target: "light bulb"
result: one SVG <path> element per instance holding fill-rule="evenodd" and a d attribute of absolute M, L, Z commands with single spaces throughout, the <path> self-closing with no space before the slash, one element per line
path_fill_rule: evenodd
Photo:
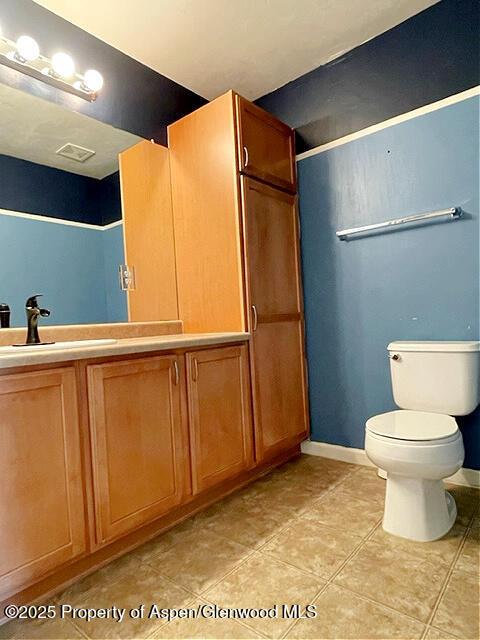
<path fill-rule="evenodd" d="M 84 86 L 91 92 L 96 92 L 102 89 L 104 83 L 102 75 L 96 70 L 90 69 L 85 72 L 83 82 Z"/>
<path fill-rule="evenodd" d="M 18 39 L 16 43 L 16 50 L 17 54 L 21 61 L 29 62 L 33 61 L 37 59 L 40 53 L 39 47 L 36 41 L 32 37 L 25 35 L 21 35 Z"/>
<path fill-rule="evenodd" d="M 75 69 L 75 65 L 73 59 L 69 55 L 65 53 L 60 52 L 53 55 L 52 60 L 52 68 L 55 74 L 63 78 L 69 78 L 73 76 Z"/>

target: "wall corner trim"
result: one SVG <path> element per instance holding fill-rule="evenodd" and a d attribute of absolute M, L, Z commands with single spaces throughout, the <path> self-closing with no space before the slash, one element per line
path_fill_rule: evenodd
<path fill-rule="evenodd" d="M 124 224 L 122 219 L 115 221 L 106 225 L 101 225 L 79 222 L 62 218 L 54 218 L 49 216 L 38 214 L 33 214 L 8 210 L 0 208 L 0 216 L 4 216 L 17 218 L 21 218 L 39 222 L 68 226 L 101 231 L 105 231 Z"/>
<path fill-rule="evenodd" d="M 301 443 L 301 450 L 304 454 L 324 457 L 354 464 L 374 467 L 367 457 L 364 449 L 353 448 L 310 440 L 307 440 Z M 457 472 L 445 480 L 451 483 L 476 488 L 480 488 L 480 470 L 462 468 Z"/>
<path fill-rule="evenodd" d="M 440 100 L 423 106 L 408 112 L 396 116 L 347 135 L 318 146 L 296 155 L 297 162 L 364 137 L 412 119 L 471 98 L 480 95 L 480 85 L 447 97 Z"/>

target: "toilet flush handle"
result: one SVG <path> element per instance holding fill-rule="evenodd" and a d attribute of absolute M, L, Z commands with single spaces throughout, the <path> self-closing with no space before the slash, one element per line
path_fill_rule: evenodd
<path fill-rule="evenodd" d="M 401 359 L 399 354 L 396 353 L 391 355 L 389 353 L 389 358 L 395 361 L 399 361 Z"/>

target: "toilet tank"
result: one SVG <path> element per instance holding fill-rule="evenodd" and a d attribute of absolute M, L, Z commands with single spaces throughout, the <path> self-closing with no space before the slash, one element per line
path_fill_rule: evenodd
<path fill-rule="evenodd" d="M 395 402 L 402 409 L 433 412 L 456 416 L 471 414 L 480 402 L 480 341 L 455 341 L 451 342 L 429 341 L 399 341 L 390 343 L 388 347 L 393 394 Z"/>

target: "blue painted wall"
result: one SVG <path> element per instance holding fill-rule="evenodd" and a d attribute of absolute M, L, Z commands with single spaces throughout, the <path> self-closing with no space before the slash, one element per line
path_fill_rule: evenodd
<path fill-rule="evenodd" d="M 122 219 L 119 172 L 116 172 L 100 180 L 80 175 L 17 158 L 0 154 L 0 209 L 4 209 L 98 225 L 103 225 Z"/>
<path fill-rule="evenodd" d="M 106 321 L 111 322 L 126 322 L 128 318 L 127 302 L 125 292 L 120 289 L 118 269 L 119 265 L 124 263 L 124 247 L 123 224 L 101 231 L 103 246 L 104 272 L 104 277 L 106 308 Z"/>
<path fill-rule="evenodd" d="M 391 340 L 470 340 L 479 338 L 479 98 L 472 98 L 403 123 L 303 160 L 298 163 L 308 360 L 309 368 L 312 439 L 352 447 L 364 447 L 364 422 L 369 416 L 394 409 L 386 347 Z M 335 236 L 335 230 L 460 204 L 467 213 L 464 220 L 393 232 L 342 243 Z M 471 417 L 459 420 L 463 432 L 466 450 L 465 467 L 480 469 L 480 414 L 478 410 Z"/>
<path fill-rule="evenodd" d="M 258 100 L 258 104 L 296 129 L 298 150 L 303 151 L 459 92 L 479 84 L 480 54 L 480 5 L 478 0 L 443 0 L 390 30 L 327 64 L 308 73 Z"/>
<path fill-rule="evenodd" d="M 42 319 L 42 324 L 77 324 L 127 320 L 125 294 L 119 290 L 118 280 L 115 276 L 118 265 L 124 261 L 122 234 L 123 227 L 119 226 L 108 230 L 82 227 L 44 221 L 39 218 L 34 219 L 9 216 L 0 214 L 0 302 L 7 302 L 12 309 L 11 326 L 25 326 L 24 306 L 27 297 L 35 293 L 45 294 L 42 303 L 52 311 L 51 317 Z"/>

